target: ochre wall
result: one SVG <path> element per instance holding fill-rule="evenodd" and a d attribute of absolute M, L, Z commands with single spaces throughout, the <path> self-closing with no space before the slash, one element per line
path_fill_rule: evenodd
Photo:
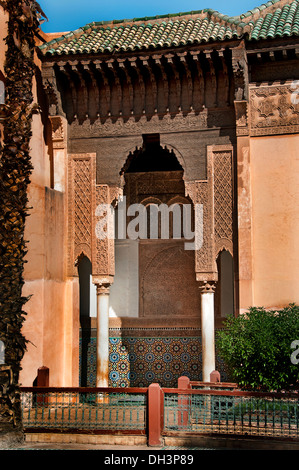
<path fill-rule="evenodd" d="M 26 221 L 25 238 L 28 242 L 27 246 L 28 250 L 24 272 L 25 284 L 23 290 L 23 295 L 32 296 L 23 309 L 28 313 L 23 328 L 23 334 L 29 342 L 22 364 L 22 371 L 20 375 L 20 381 L 23 386 L 32 386 L 37 374 L 38 368 L 45 366 L 50 369 L 50 386 L 78 386 L 79 368 L 79 332 L 78 289 L 77 280 L 68 280 L 66 276 L 67 241 L 65 182 L 65 162 L 60 160 L 60 169 L 53 168 L 53 161 L 50 123 L 42 120 L 41 114 L 35 114 L 33 118 L 32 128 L 31 153 L 33 168 L 28 194 L 30 214 Z M 34 100 L 43 106 L 41 91 L 38 74 L 33 86 Z M 54 150 L 54 160 L 58 151 Z M 37 58 L 36 63 L 40 65 Z"/>
<path fill-rule="evenodd" d="M 251 180 L 252 202 L 252 234 L 253 302 L 254 306 L 277 307 L 282 307 L 292 302 L 299 302 L 299 244 L 298 240 L 299 226 L 299 187 L 298 183 L 299 167 L 299 136 L 293 135 L 251 138 Z"/>
<path fill-rule="evenodd" d="M 63 273 L 63 230 L 64 198 L 62 194 L 32 182 L 29 189 L 29 203 L 32 207 L 26 225 L 25 237 L 28 242 L 27 246 L 28 251 L 24 274 L 25 280 L 25 285 L 23 289 L 23 294 L 32 296 L 24 308 L 27 313 L 27 318 L 23 328 L 23 333 L 30 342 L 22 363 L 23 371 L 21 375 L 21 383 L 25 386 L 30 386 L 35 379 L 38 367 L 45 366 L 50 368 L 50 382 L 58 386 L 61 382 L 62 378 L 64 338 L 64 309 L 65 285 Z"/>

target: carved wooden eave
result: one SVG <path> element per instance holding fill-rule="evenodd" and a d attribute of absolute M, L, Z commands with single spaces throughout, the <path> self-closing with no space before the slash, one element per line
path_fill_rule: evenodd
<path fill-rule="evenodd" d="M 299 78 L 299 45 L 298 40 L 291 38 L 282 40 L 263 41 L 263 43 L 256 43 L 248 45 L 247 51 L 250 79 L 253 82 L 261 82 L 279 80 L 290 80 Z"/>
<path fill-rule="evenodd" d="M 284 38 L 274 39 L 248 43 L 246 48 L 248 56 L 251 62 L 253 57 L 257 58 L 258 62 L 265 61 L 271 61 L 275 60 L 278 61 L 293 58 L 293 59 L 298 58 L 299 46 L 297 38 L 291 37 L 289 38 Z M 293 57 L 289 57 L 291 53 Z"/>
<path fill-rule="evenodd" d="M 195 112 L 200 112 L 205 108 L 233 106 L 235 73 L 232 64 L 232 51 L 240 46 L 240 41 L 232 41 L 224 43 L 200 45 L 196 47 L 149 51 L 144 52 L 109 55 L 42 57 L 42 72 L 44 87 L 48 95 L 50 115 L 59 114 L 65 116 L 70 123 L 77 119 L 82 123 L 86 118 L 91 120 L 123 117 L 128 118 L 133 115 L 137 117 L 144 115 L 148 116 Z"/>

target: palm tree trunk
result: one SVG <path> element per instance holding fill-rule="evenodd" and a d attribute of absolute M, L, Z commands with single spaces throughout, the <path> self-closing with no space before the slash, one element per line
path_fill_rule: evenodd
<path fill-rule="evenodd" d="M 26 315 L 23 308 L 28 299 L 22 296 L 22 290 L 24 283 L 23 274 L 26 251 L 26 242 L 24 238 L 25 221 L 28 214 L 28 205 L 27 190 L 30 180 L 32 169 L 30 154 L 30 146 L 32 115 L 32 105 L 33 99 L 32 90 L 35 67 L 34 63 L 35 35 L 39 25 L 35 1 L 29 0 L 7 0 L 1 3 L 9 14 L 5 68 L 6 84 L 6 118 L 4 122 L 4 136 L 0 162 L 0 319 L 0 338 L 3 342 L 5 347 L 5 364 L 11 369 L 11 377 L 2 373 L 2 381 L 6 382 L 6 386 L 0 389 L 0 448 L 1 446 L 1 433 L 5 443 L 19 441 L 22 437 L 22 423 L 19 386 L 19 373 L 21 369 L 21 361 L 26 350 L 26 340 L 22 333 L 22 326 Z M 1 384 L 1 369 L 0 371 L 0 386 Z"/>

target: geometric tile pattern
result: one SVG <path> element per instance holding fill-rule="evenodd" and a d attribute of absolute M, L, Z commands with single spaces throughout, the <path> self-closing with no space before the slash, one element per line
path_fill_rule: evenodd
<path fill-rule="evenodd" d="M 109 346 L 109 387 L 146 387 L 153 383 L 158 383 L 163 387 L 177 387 L 178 378 L 183 375 L 195 381 L 202 379 L 201 362 L 201 337 L 138 337 L 110 337 Z M 94 336 L 83 335 L 80 341 L 80 386 L 96 386 L 96 340 Z M 228 381 L 223 364 L 217 356 L 216 368 L 220 371 L 222 381 Z"/>
<path fill-rule="evenodd" d="M 110 338 L 110 379 L 111 383 L 121 386 L 148 386 L 153 382 L 158 383 L 163 386 L 177 386 L 177 381 L 180 376 L 186 375 L 195 380 L 200 380 L 201 372 L 201 348 L 199 338 L 146 338 Z"/>

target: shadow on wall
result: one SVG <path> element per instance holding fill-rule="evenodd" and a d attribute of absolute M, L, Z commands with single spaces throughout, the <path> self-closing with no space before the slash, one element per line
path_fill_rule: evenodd
<path fill-rule="evenodd" d="M 88 257 L 84 256 L 81 256 L 78 261 L 79 288 L 80 300 L 80 323 L 81 327 L 80 350 L 80 386 L 84 387 L 87 386 L 95 386 L 95 384 L 90 384 L 90 373 L 86 364 L 96 362 L 96 355 L 94 359 L 89 357 L 91 352 L 90 350 L 91 336 L 91 319 L 90 315 L 91 305 L 91 300 L 90 289 L 91 291 L 90 281 L 92 273 L 92 265 Z"/>

